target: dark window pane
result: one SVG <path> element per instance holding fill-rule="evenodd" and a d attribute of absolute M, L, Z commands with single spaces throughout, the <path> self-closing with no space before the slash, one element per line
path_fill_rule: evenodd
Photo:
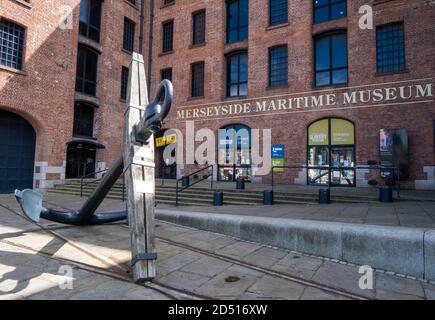
<path fill-rule="evenodd" d="M 80 18 L 79 31 L 80 35 L 87 37 L 94 41 L 99 42 L 100 35 L 101 13 L 101 0 L 82 0 L 80 6 Z"/>
<path fill-rule="evenodd" d="M 191 96 L 193 97 L 197 97 L 204 96 L 204 62 L 197 62 L 199 63 L 192 64 L 191 73 L 192 71 L 191 80 Z"/>
<path fill-rule="evenodd" d="M 171 21 L 163 24 L 163 33 L 162 42 L 163 40 L 162 47 L 162 52 L 169 52 L 173 50 L 173 21 Z"/>
<path fill-rule="evenodd" d="M 80 103 L 76 103 L 74 109 L 73 133 L 74 136 L 93 137 L 94 112 L 93 107 Z"/>
<path fill-rule="evenodd" d="M 245 40 L 248 38 L 248 22 L 249 18 L 248 9 L 248 0 L 229 0 L 227 3 L 227 43 L 235 42 Z"/>
<path fill-rule="evenodd" d="M 314 14 L 313 12 L 314 20 L 314 24 L 321 23 L 327 21 L 341 18 L 346 17 L 347 13 L 347 9 L 346 0 L 313 0 Z"/>
<path fill-rule="evenodd" d="M 24 35 L 25 29 L 18 25 L 12 22 L 2 18 L 0 18 L 0 64 L 11 68 L 18 69 L 22 69 L 23 58 L 24 40 Z"/>
<path fill-rule="evenodd" d="M 206 25 L 205 20 L 206 18 L 205 11 L 200 12 L 196 13 L 193 16 L 193 45 L 203 43 L 205 42 L 205 27 Z"/>
<path fill-rule="evenodd" d="M 288 51 L 287 46 L 280 46 L 282 47 L 271 48 L 269 51 L 269 85 L 272 86 L 280 85 L 284 85 L 288 83 Z"/>
<path fill-rule="evenodd" d="M 394 24 L 378 27 L 376 33 L 377 59 L 377 71 L 381 73 L 384 72 L 391 72 L 400 71 L 405 69 L 405 56 L 404 33 L 403 23 Z"/>
<path fill-rule="evenodd" d="M 129 19 L 125 18 L 124 21 L 124 29 L 123 48 L 129 52 L 133 52 L 134 48 L 135 34 L 135 23 Z"/>
<path fill-rule="evenodd" d="M 161 80 L 165 80 L 166 79 L 170 81 L 172 81 L 172 68 L 169 68 L 161 70 Z"/>
<path fill-rule="evenodd" d="M 129 68 L 123 67 L 122 66 L 121 77 L 121 93 L 120 95 L 121 99 L 126 100 L 127 98 L 128 83 L 129 73 Z"/>
<path fill-rule="evenodd" d="M 344 84 L 348 82 L 348 69 L 347 46 L 347 38 L 346 34 L 331 34 L 315 39 L 315 62 L 316 78 L 315 80 L 316 86 L 320 86 L 340 84 Z"/>
<path fill-rule="evenodd" d="M 316 70 L 322 70 L 329 69 L 330 67 L 330 42 L 329 37 L 324 37 L 317 40 L 316 41 Z"/>
<path fill-rule="evenodd" d="M 95 96 L 96 94 L 97 66 L 98 62 L 98 55 L 93 51 L 83 46 L 79 46 L 78 51 L 77 59 L 76 86 L 76 91 Z"/>
<path fill-rule="evenodd" d="M 272 25 L 271 26 L 283 23 L 288 22 L 288 0 L 269 0 L 269 25 Z"/>
<path fill-rule="evenodd" d="M 248 61 L 246 52 L 242 52 L 240 53 L 234 54 L 227 57 L 227 96 L 247 96 L 248 71 Z"/>

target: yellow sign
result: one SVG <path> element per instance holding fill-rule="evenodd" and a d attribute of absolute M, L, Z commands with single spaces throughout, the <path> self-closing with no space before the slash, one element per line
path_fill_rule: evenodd
<path fill-rule="evenodd" d="M 328 119 L 324 119 L 316 122 L 310 125 L 308 132 L 309 145 L 315 146 L 322 145 L 328 145 L 329 143 L 328 128 L 329 130 Z"/>
<path fill-rule="evenodd" d="M 164 136 L 157 138 L 156 139 L 156 147 L 161 147 L 167 145 L 172 144 L 176 142 L 176 134 L 172 134 L 170 135 Z"/>
<path fill-rule="evenodd" d="M 354 133 L 354 125 L 350 122 L 346 120 L 342 119 L 331 119 L 331 145 L 351 145 L 355 144 Z"/>
<path fill-rule="evenodd" d="M 280 158 L 281 159 L 272 159 L 272 167 L 277 166 L 284 166 L 284 159 Z M 275 168 L 274 167 L 273 172 L 284 172 L 284 168 Z"/>

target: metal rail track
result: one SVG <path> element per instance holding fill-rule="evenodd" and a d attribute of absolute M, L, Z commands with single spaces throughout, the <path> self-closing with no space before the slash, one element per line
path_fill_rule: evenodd
<path fill-rule="evenodd" d="M 310 280 L 303 279 L 299 277 L 292 276 L 288 274 L 263 267 L 238 259 L 199 248 L 159 236 L 155 237 L 168 244 L 175 246 L 194 252 L 218 259 L 266 274 L 274 277 L 293 282 L 320 290 L 324 292 L 337 295 L 354 300 L 368 300 L 368 298 L 345 290 L 332 287 Z M 77 249 L 102 262 L 110 268 L 117 267 L 118 271 L 114 270 L 114 274 L 118 275 L 119 272 L 129 273 L 129 267 L 122 263 L 112 258 L 106 257 L 92 251 L 62 236 L 56 232 L 37 223 L 30 221 L 36 224 L 43 230 L 52 234 L 63 241 L 73 246 Z M 172 287 L 154 280 L 152 283 L 165 289 L 173 290 L 181 293 L 188 294 L 201 299 L 215 299 L 217 298 L 200 295 L 195 293 Z M 28 219 L 19 213 L 12 209 L 0 204 L 0 206 L 29 221 Z M 116 223 L 117 224 L 113 224 L 127 229 L 129 227 L 123 224 Z M 53 203 L 49 203 L 70 211 L 70 208 L 66 208 Z"/>
<path fill-rule="evenodd" d="M 133 283 L 131 278 L 128 274 L 131 272 L 131 268 L 125 264 L 115 260 L 114 258 L 104 256 L 89 249 L 63 236 L 51 229 L 28 219 L 23 215 L 11 208 L 0 203 L 0 207 L 1 207 L 33 224 L 37 225 L 42 230 L 52 235 L 58 239 L 93 258 L 106 265 L 107 269 L 94 266 L 84 263 L 76 261 L 63 257 L 55 257 L 51 254 L 40 251 L 25 245 L 20 244 L 9 240 L 0 239 L 0 242 L 23 249 L 34 252 L 38 255 L 64 263 L 73 265 L 79 269 L 110 277 L 114 279 Z M 183 300 L 187 299 L 192 300 L 219 300 L 214 297 L 211 297 L 199 294 L 186 290 L 173 287 L 159 282 L 160 281 L 153 280 L 153 282 L 136 284 L 158 292 L 174 300 Z M 63 227 L 56 229 L 62 229 L 73 228 L 73 226 Z"/>

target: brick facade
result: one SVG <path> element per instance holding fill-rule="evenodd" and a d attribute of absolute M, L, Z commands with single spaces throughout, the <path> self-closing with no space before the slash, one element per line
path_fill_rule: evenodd
<path fill-rule="evenodd" d="M 257 101 L 284 98 L 300 95 L 341 94 L 345 91 L 418 84 L 433 85 L 435 48 L 434 29 L 435 8 L 433 1 L 421 0 L 364 1 L 360 0 L 347 0 L 347 17 L 313 25 L 313 1 L 301 0 L 288 0 L 288 22 L 269 28 L 269 0 L 249 0 L 249 40 L 226 44 L 226 1 L 175 0 L 172 5 L 164 5 L 162 0 L 155 0 L 154 5 L 154 16 L 152 40 L 152 57 L 147 57 L 150 19 L 149 1 L 145 1 L 145 19 L 143 44 L 145 60 L 152 58 L 150 93 L 154 93 L 161 77 L 161 70 L 171 68 L 175 94 L 173 108 L 165 124 L 165 128 L 177 128 L 185 133 L 186 119 L 177 119 L 177 111 L 212 106 L 251 103 L 253 108 Z M 140 1 L 136 0 L 136 7 L 126 0 L 105 0 L 103 4 L 100 43 L 96 44 L 78 35 L 79 0 L 61 0 L 54 7 L 52 1 L 31 0 L 29 5 L 23 0 L 3 0 L 0 9 L 0 16 L 26 27 L 23 71 L 13 70 L 0 66 L 0 109 L 10 111 L 26 119 L 33 127 L 37 136 L 35 156 L 34 188 L 45 189 L 64 181 L 67 149 L 66 143 L 73 138 L 74 102 L 83 97 L 75 93 L 77 49 L 79 43 L 86 43 L 99 51 L 96 98 L 85 97 L 96 103 L 93 136 L 107 148 L 96 151 L 96 171 L 106 168 L 121 151 L 125 101 L 120 100 L 121 66 L 128 66 L 131 54 L 122 49 L 124 17 L 136 22 L 135 51 L 139 49 Z M 409 133 L 410 178 L 402 183 L 407 188 L 435 189 L 435 169 L 434 126 L 435 112 L 433 95 L 426 100 L 400 103 L 357 104 L 355 108 L 344 107 L 243 114 L 228 116 L 213 116 L 194 119 L 195 129 L 210 128 L 216 133 L 219 128 L 231 124 L 244 124 L 253 129 L 272 129 L 272 144 L 285 144 L 285 164 L 307 165 L 307 126 L 314 121 L 327 117 L 345 118 L 355 124 L 355 157 L 357 165 L 366 165 L 368 160 L 379 160 L 379 130 L 385 128 L 407 128 Z M 344 86 L 315 88 L 314 83 L 314 35 L 339 28 L 347 31 L 349 82 Z M 406 71 L 380 75 L 376 71 L 376 26 L 400 21 L 404 22 L 405 38 Z M 226 55 L 240 49 L 246 50 L 248 55 L 248 96 L 241 98 L 226 98 Z M 268 48 L 284 44 L 288 45 L 288 85 L 275 88 L 268 87 Z M 191 98 L 191 64 L 203 61 L 205 66 L 204 96 Z M 192 46 L 192 12 L 206 11 L 206 43 Z M 370 4 L 374 12 L 374 30 L 361 30 L 358 25 L 360 6 Z M 171 20 L 174 24 L 173 52 L 162 53 L 162 23 Z M 280 181 L 293 183 L 306 183 L 306 168 L 279 173 Z M 73 29 L 61 29 L 62 6 L 72 7 Z M 194 165 L 178 165 L 177 172 L 178 177 L 198 168 Z M 368 178 L 364 170 L 357 173 L 357 185 L 365 185 Z M 266 182 L 270 180 L 269 174 L 252 180 Z"/>
<path fill-rule="evenodd" d="M 433 36 L 434 31 L 435 5 L 430 1 L 365 1 L 355 0 L 347 1 L 347 17 L 313 25 L 312 1 L 300 0 L 289 0 L 288 23 L 268 28 L 268 0 L 250 0 L 249 5 L 249 40 L 226 44 L 226 6 L 224 1 L 177 1 L 171 6 L 157 6 L 154 27 L 154 37 L 152 93 L 160 79 L 160 70 L 171 67 L 175 96 L 174 107 L 166 124 L 168 128 L 178 128 L 184 133 L 185 119 L 177 118 L 177 111 L 204 107 L 246 103 L 269 97 L 287 97 L 292 94 L 305 93 L 316 96 L 322 92 L 333 93 L 361 89 L 415 84 L 416 80 L 422 79 L 433 88 L 435 41 Z M 407 128 L 409 133 L 409 152 L 410 176 L 402 185 L 409 188 L 435 188 L 433 169 L 435 163 L 434 135 L 435 106 L 432 92 L 429 103 L 403 103 L 392 105 L 386 103 L 364 107 L 360 104 L 358 108 L 330 108 L 297 112 L 265 113 L 258 115 L 252 113 L 222 117 L 214 116 L 193 118 L 196 130 L 209 128 L 215 131 L 227 124 L 240 123 L 256 129 L 272 128 L 272 144 L 285 144 L 285 164 L 307 165 L 307 126 L 314 121 L 326 117 L 335 117 L 348 119 L 354 123 L 356 134 L 355 149 L 356 165 L 366 165 L 368 160 L 380 160 L 379 143 L 379 130 L 385 128 Z M 314 84 L 314 45 L 313 36 L 322 32 L 340 28 L 347 31 L 349 76 L 348 85 L 316 88 Z M 404 22 L 406 71 L 381 75 L 376 72 L 376 26 L 399 21 Z M 241 99 L 226 97 L 226 75 L 225 54 L 239 49 L 247 50 L 249 63 L 248 96 Z M 283 44 L 288 45 L 288 85 L 277 88 L 268 88 L 268 48 Z M 198 61 L 205 61 L 205 96 L 200 98 L 190 98 L 190 65 Z M 206 9 L 206 44 L 198 47 L 191 46 L 192 29 L 191 14 L 202 9 Z M 161 54 L 162 22 L 174 20 L 174 49 L 172 53 Z M 361 5 L 371 4 L 374 14 L 374 30 L 360 30 L 358 23 L 361 16 L 358 12 Z M 301 169 L 279 174 L 281 180 L 292 183 L 306 183 L 306 169 Z M 359 185 L 366 185 L 367 176 L 363 170 L 358 175 Z M 180 174 L 191 172 L 196 166 L 184 166 Z M 271 176 L 264 176 L 260 179 L 267 182 Z"/>
<path fill-rule="evenodd" d="M 132 54 L 123 50 L 123 38 L 124 16 L 136 23 L 135 40 L 135 51 L 138 51 L 139 43 L 140 9 L 140 0 L 134 6 L 128 0 L 105 0 L 102 4 L 100 42 L 96 43 L 79 35 L 80 0 L 64 0 L 60 1 L 32 0 L 28 2 L 20 0 L 2 0 L 0 10 L 0 17 L 25 27 L 25 41 L 24 62 L 22 70 L 14 70 L 0 65 L 0 109 L 15 113 L 27 120 L 33 127 L 36 133 L 34 188 L 45 189 L 64 181 L 65 175 L 67 144 L 73 137 L 74 102 L 78 99 L 90 100 L 97 103 L 98 107 L 94 109 L 94 128 L 93 137 L 107 148 L 97 150 L 96 159 L 97 171 L 110 166 L 111 162 L 121 151 L 125 101 L 120 101 L 121 73 L 121 66 L 128 67 Z M 96 97 L 88 97 L 75 93 L 77 49 L 80 42 L 101 51 L 98 58 Z M 68 11 L 72 12 L 72 29 L 62 27 L 63 17 L 68 17 Z M 143 39 L 145 49 L 147 39 Z"/>

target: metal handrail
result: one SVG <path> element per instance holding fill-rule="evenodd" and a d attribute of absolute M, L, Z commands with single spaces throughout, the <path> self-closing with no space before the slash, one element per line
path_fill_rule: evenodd
<path fill-rule="evenodd" d="M 362 165 L 350 167 L 351 166 L 324 166 L 290 165 L 284 166 L 272 166 L 271 179 L 271 186 L 272 192 L 274 189 L 274 169 L 307 169 L 330 170 L 355 170 L 355 172 L 360 169 L 371 170 L 381 170 L 383 169 L 388 170 L 392 170 L 393 175 L 393 181 L 397 182 L 397 186 L 396 190 L 398 199 L 400 196 L 400 171 L 397 167 L 391 166 L 367 165 Z M 328 188 L 332 187 L 330 179 L 328 179 Z M 394 173 L 397 172 L 397 179 L 394 179 L 395 176 Z"/>
<path fill-rule="evenodd" d="M 97 173 L 98 174 L 105 172 L 104 173 L 108 171 L 110 169 L 103 169 L 105 170 L 100 170 L 100 171 L 84 175 L 80 177 L 80 197 L 83 197 L 83 187 L 92 183 L 94 183 L 100 180 L 101 180 L 101 178 L 93 180 L 93 181 L 83 184 L 85 178 L 93 175 L 94 177 Z"/>
<path fill-rule="evenodd" d="M 186 187 L 182 187 L 180 190 L 179 187 L 179 182 L 183 180 L 183 178 L 177 179 L 176 182 L 176 206 L 178 206 L 178 201 L 179 193 L 198 183 L 207 179 L 210 177 L 211 177 L 211 189 L 213 189 L 213 179 L 214 165 L 208 165 L 208 166 L 194 172 L 186 176 L 182 176 L 185 177 L 190 177 L 208 169 L 212 168 L 212 173 L 211 175 L 204 178 L 204 175 L 202 178 L 195 182 L 191 184 L 189 183 L 190 184 Z"/>

